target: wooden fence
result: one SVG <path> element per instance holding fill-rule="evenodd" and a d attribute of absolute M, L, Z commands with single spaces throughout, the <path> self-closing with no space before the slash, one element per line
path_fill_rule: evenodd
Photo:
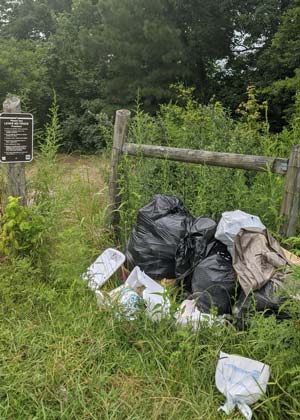
<path fill-rule="evenodd" d="M 281 209 L 281 213 L 283 221 L 281 232 L 285 237 L 295 236 L 299 220 L 300 206 L 300 146 L 296 145 L 292 147 L 289 159 L 261 156 L 247 155 L 176 148 L 159 146 L 130 144 L 125 142 L 129 120 L 131 113 L 127 110 L 117 110 L 115 120 L 109 189 L 111 220 L 113 225 L 117 227 L 119 219 L 117 211 L 121 203 L 120 193 L 118 184 L 119 174 L 119 165 L 122 153 L 132 156 L 142 156 L 152 158 L 167 159 L 182 162 L 206 165 L 257 171 L 270 171 L 279 175 L 285 176 L 285 185 Z"/>

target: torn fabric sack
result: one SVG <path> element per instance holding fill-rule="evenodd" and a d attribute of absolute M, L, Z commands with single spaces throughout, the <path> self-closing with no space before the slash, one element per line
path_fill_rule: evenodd
<path fill-rule="evenodd" d="M 242 228 L 235 238 L 234 247 L 233 266 L 238 276 L 239 282 L 246 296 L 252 291 L 258 290 L 271 280 L 280 283 L 285 279 L 286 269 L 288 262 L 279 243 L 270 235 L 266 229 L 252 228 Z"/>

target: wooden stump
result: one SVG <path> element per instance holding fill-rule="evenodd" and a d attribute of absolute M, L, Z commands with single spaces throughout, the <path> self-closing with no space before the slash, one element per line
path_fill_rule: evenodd
<path fill-rule="evenodd" d="M 116 117 L 114 127 L 114 132 L 112 152 L 111 165 L 110 179 L 109 184 L 109 207 L 111 223 L 115 228 L 118 224 L 119 216 L 118 210 L 121 203 L 120 196 L 120 190 L 118 185 L 119 175 L 119 165 L 122 153 L 122 149 L 125 142 L 127 132 L 128 124 L 130 119 L 131 111 L 124 109 L 116 111 Z"/>
<path fill-rule="evenodd" d="M 288 163 L 288 168 L 286 176 L 285 188 L 281 210 L 281 214 L 284 218 L 284 222 L 282 226 L 281 232 L 285 237 L 295 236 L 296 234 L 297 227 L 299 223 L 300 203 L 300 146 L 297 145 L 292 148 Z"/>

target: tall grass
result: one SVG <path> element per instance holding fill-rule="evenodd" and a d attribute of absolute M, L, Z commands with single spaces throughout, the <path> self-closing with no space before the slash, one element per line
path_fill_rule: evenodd
<path fill-rule="evenodd" d="M 283 190 L 284 178 L 270 172 L 262 173 L 173 162 L 166 160 L 139 158 L 123 157 L 123 195 L 124 201 L 122 223 L 125 240 L 135 218 L 137 210 L 149 201 L 155 193 L 173 194 L 181 198 L 195 216 L 206 215 L 218 219 L 223 211 L 237 209 L 259 215 L 263 221 L 274 234 L 278 234 L 281 221 L 279 216 Z M 207 106 L 199 105 L 192 97 L 190 91 L 181 90 L 181 105 L 174 103 L 162 106 L 157 116 L 152 117 L 145 113 L 138 106 L 130 128 L 128 141 L 139 144 L 143 143 L 226 152 L 284 157 L 288 157 L 292 146 L 296 140 L 294 128 L 286 129 L 280 134 L 269 134 L 266 104 L 260 106 L 256 100 L 254 91 L 250 87 L 248 100 L 238 108 L 242 119 L 234 121 L 220 103 L 212 103 Z"/>

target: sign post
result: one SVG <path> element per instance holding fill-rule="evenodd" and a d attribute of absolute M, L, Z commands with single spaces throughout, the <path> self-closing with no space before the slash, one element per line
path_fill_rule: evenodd
<path fill-rule="evenodd" d="M 29 162 L 32 160 L 33 139 L 33 118 L 31 114 L 25 113 L 2 113 L 0 116 L 0 159 L 2 163 Z"/>
<path fill-rule="evenodd" d="M 20 197 L 20 204 L 27 205 L 25 168 L 24 162 L 29 162 L 32 160 L 33 146 L 33 119 L 31 114 L 25 113 L 21 113 L 20 99 L 16 96 L 8 96 L 3 104 L 3 112 L 0 116 L 0 162 L 7 164 L 7 183 L 8 195 L 16 197 Z"/>

